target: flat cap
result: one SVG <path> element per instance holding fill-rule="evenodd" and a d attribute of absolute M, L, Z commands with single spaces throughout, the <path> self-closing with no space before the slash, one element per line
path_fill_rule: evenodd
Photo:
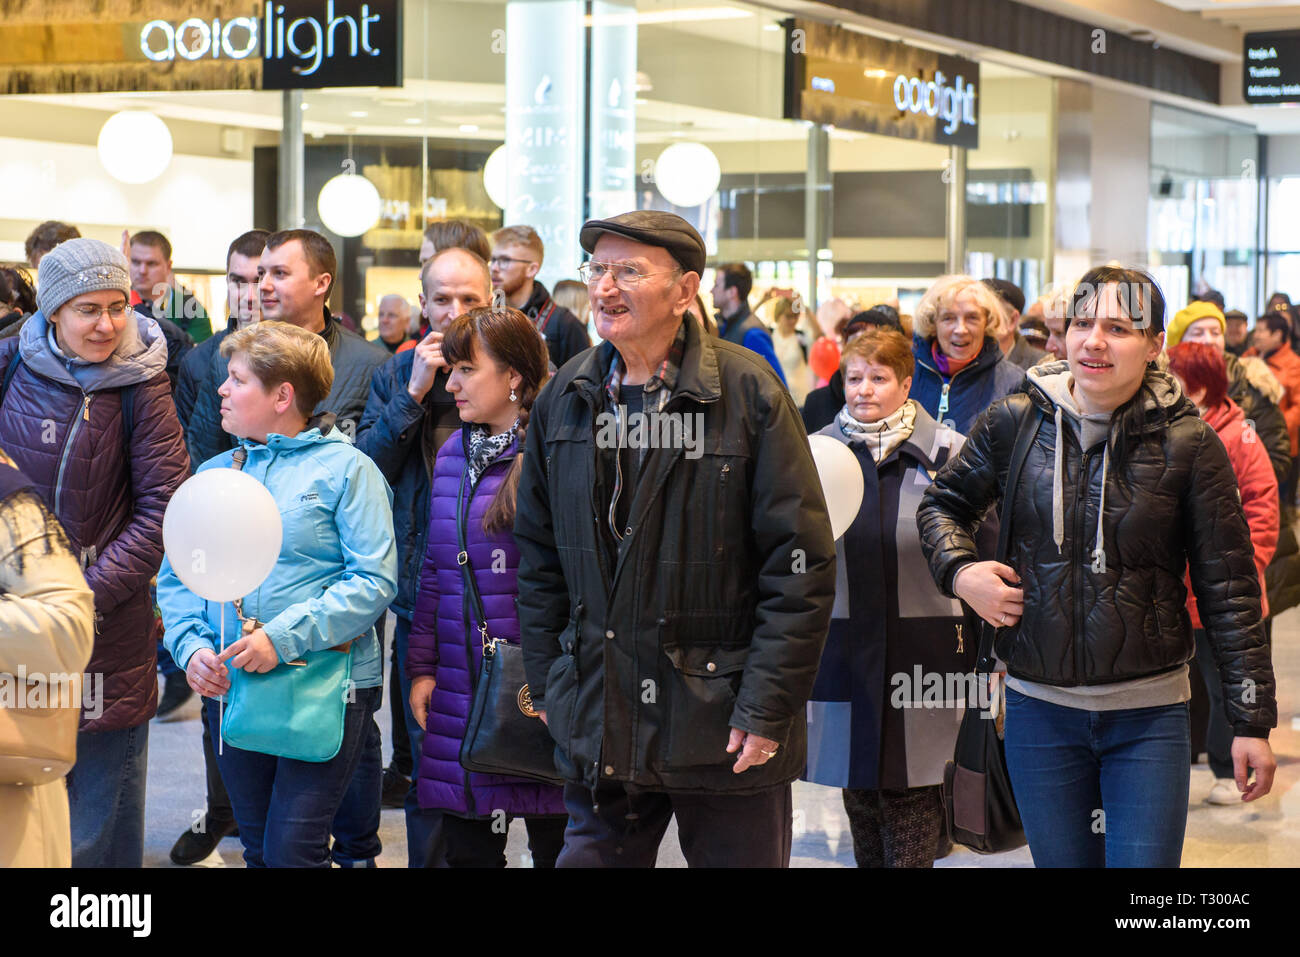
<path fill-rule="evenodd" d="M 625 237 L 635 241 L 666 249 L 684 270 L 703 274 L 707 254 L 703 239 L 692 225 L 681 217 L 671 213 L 653 210 L 637 210 L 606 219 L 586 221 L 580 230 L 580 245 L 591 255 L 602 233 L 608 233 Z"/>

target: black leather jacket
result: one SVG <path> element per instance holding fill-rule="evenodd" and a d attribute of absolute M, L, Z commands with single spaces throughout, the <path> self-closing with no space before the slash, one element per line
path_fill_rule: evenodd
<path fill-rule="evenodd" d="M 740 346 L 702 336 L 697 323 L 689 322 L 679 378 L 664 411 L 702 417 L 702 439 L 691 448 L 652 448 L 646 452 L 628 519 L 631 528 L 613 565 L 607 563 L 604 521 L 611 493 L 596 462 L 596 417 L 604 408 L 603 380 L 614 352 L 608 341 L 567 364 L 542 391 L 531 414 L 513 529 L 520 553 L 518 608 L 525 666 L 535 707 L 545 708 L 563 776 L 592 788 L 600 781 L 618 781 L 667 790 L 747 792 L 787 783 L 804 771 L 807 706 L 827 634 L 835 591 L 835 550 L 821 488 L 801 421 L 789 394 L 760 356 Z M 734 773 L 735 756 L 725 752 L 731 726 L 781 743 L 777 755 L 761 766 Z"/>
<path fill-rule="evenodd" d="M 1096 685 L 1152 675 L 1179 667 L 1195 653 L 1183 579 L 1187 569 L 1219 665 L 1228 715 L 1237 735 L 1265 737 L 1277 718 L 1271 654 L 1262 624 L 1257 569 L 1233 469 L 1222 443 L 1168 374 L 1151 370 L 1146 377 L 1161 400 L 1147 405 L 1145 423 L 1123 471 L 1112 466 L 1105 483 L 1104 568 L 1093 572 L 1105 444 L 1082 450 L 1075 430 L 1066 424 L 1057 436 L 1054 402 L 1031 378 L 1022 392 L 997 401 L 978 418 L 961 452 L 940 472 L 925 494 L 916 520 L 934 579 L 949 595 L 955 571 L 978 558 L 972 534 L 988 508 L 1001 500 L 1020 423 L 1031 415 L 1041 419 L 1015 491 L 1008 562 L 1021 576 L 1026 608 L 1019 625 L 998 629 L 995 650 L 1013 677 L 1060 686 Z M 1063 542 L 1059 552 L 1053 535 L 1054 449 L 1062 441 Z"/>

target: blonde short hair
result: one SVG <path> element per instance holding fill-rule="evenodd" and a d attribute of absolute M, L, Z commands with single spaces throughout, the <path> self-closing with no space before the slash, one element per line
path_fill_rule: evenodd
<path fill-rule="evenodd" d="M 914 315 L 914 334 L 928 341 L 935 337 L 937 320 L 944 311 L 950 308 L 959 297 L 968 293 L 986 316 L 985 337 L 996 339 L 1006 331 L 1008 320 L 1004 305 L 996 293 L 982 282 L 968 275 L 956 274 L 942 276 L 934 282 L 924 295 Z"/>
<path fill-rule="evenodd" d="M 541 238 L 532 227 L 525 225 L 503 227 L 492 234 L 492 243 L 494 248 L 511 245 L 520 245 L 529 249 L 536 257 L 536 261 L 540 264 L 544 257 L 544 248 Z"/>
<path fill-rule="evenodd" d="M 290 324 L 277 321 L 263 321 L 225 336 L 220 347 L 221 355 L 228 359 L 239 353 L 244 357 L 250 370 L 268 391 L 286 382 L 293 386 L 297 411 L 309 419 L 319 404 L 328 396 L 334 380 L 334 373 L 328 348 L 321 336 Z"/>

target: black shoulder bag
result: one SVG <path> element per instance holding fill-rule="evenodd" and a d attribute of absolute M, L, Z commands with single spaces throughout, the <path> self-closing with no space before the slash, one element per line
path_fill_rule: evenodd
<path fill-rule="evenodd" d="M 467 664 L 474 686 L 470 711 L 459 757 L 460 764 L 468 771 L 529 779 L 555 785 L 564 783 L 555 767 L 553 757 L 555 742 L 531 703 L 521 647 L 489 636 L 485 612 L 469 559 L 466 531 L 469 511 L 464 497 L 469 475 L 467 469 L 462 475 L 457 503 L 458 561 L 462 571 L 466 601 L 471 601 L 478 620 L 478 635 L 482 651 L 482 661 L 477 673 L 473 667 L 473 634 L 468 626 L 465 634 Z"/>
<path fill-rule="evenodd" d="M 999 713 L 996 718 L 986 715 L 976 700 L 968 700 L 958 733 L 953 759 L 945 767 L 943 794 L 948 832 L 952 840 L 980 853 L 995 853 L 1015 849 L 1027 844 L 1006 765 L 1004 745 L 999 729 L 1005 708 L 1002 688 L 997 698 Z M 1012 455 L 1002 502 L 996 560 L 1005 563 L 1008 557 L 1012 506 L 1023 465 L 1042 419 L 1037 409 L 1032 409 L 1020 425 Z M 977 688 L 987 687 L 988 677 L 993 671 L 995 626 L 983 622 L 976 666 Z"/>

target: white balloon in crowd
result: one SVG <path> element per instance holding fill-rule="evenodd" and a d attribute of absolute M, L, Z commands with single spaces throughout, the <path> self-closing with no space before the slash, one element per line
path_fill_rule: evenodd
<path fill-rule="evenodd" d="M 163 539 L 167 558 L 182 583 L 195 594 L 207 600 L 222 603 L 246 597 L 265 581 L 278 560 L 284 531 L 278 506 L 268 489 L 253 477 L 231 468 L 214 468 L 198 473 L 182 484 L 170 500 L 163 519 Z"/>
<path fill-rule="evenodd" d="M 808 440 L 822 486 L 829 514 L 833 537 L 837 540 L 845 533 L 858 513 L 864 494 L 864 482 L 860 464 L 852 451 L 843 443 L 829 436 L 821 435 L 811 435 Z"/>

